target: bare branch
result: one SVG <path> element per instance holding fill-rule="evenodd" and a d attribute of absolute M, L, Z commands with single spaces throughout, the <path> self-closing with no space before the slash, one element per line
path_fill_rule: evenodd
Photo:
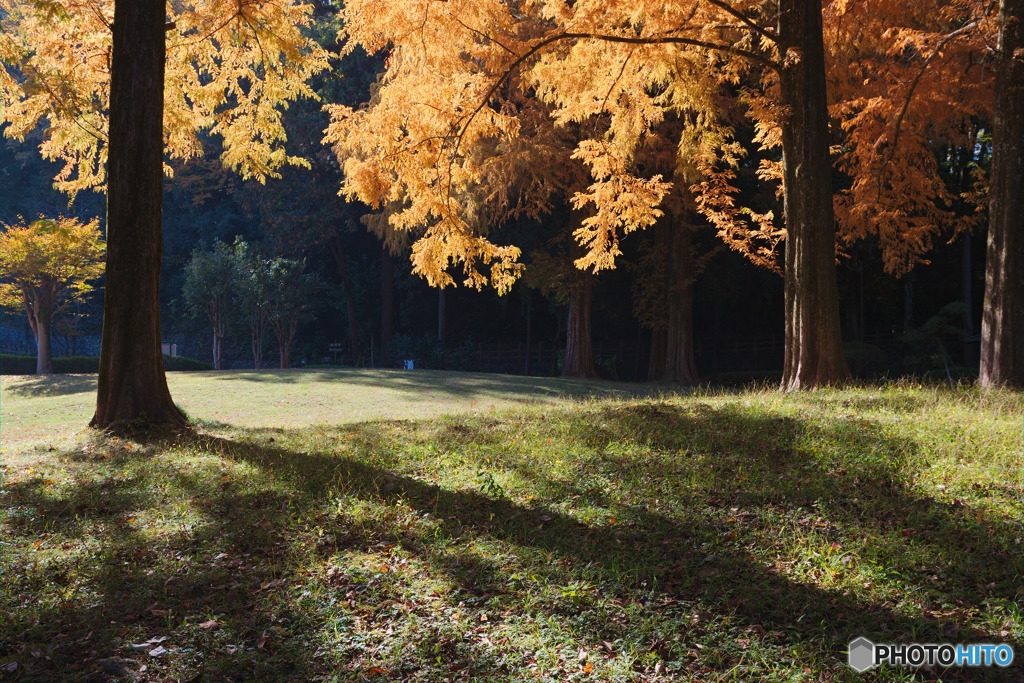
<path fill-rule="evenodd" d="M 704 0 L 710 4 L 721 9 L 737 19 L 748 28 L 761 36 L 774 42 L 777 42 L 777 36 L 770 30 L 755 23 L 748 17 L 721 0 Z"/>

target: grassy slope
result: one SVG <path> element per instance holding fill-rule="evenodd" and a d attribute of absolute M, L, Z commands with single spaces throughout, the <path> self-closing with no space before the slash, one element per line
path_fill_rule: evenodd
<path fill-rule="evenodd" d="M 859 634 L 878 642 L 1012 642 L 1021 658 L 1024 630 L 1021 554 L 1021 395 L 906 387 L 785 395 L 770 392 L 650 399 L 588 401 L 413 421 L 384 421 L 295 429 L 217 427 L 218 433 L 159 444 L 93 438 L 53 452 L 27 451 L 5 465 L 3 556 L 0 597 L 0 667 L 15 662 L 26 680 L 141 668 L 141 680 L 341 680 L 744 680 L 753 681 L 902 680 L 913 675 L 901 669 L 856 675 L 844 665 L 844 644 Z M 1020 680 L 1015 671 L 921 672 L 945 680 Z M 165 653 L 154 657 L 131 647 L 162 636 Z"/>

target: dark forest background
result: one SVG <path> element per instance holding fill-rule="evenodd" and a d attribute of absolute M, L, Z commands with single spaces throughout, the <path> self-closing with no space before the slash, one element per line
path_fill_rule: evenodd
<path fill-rule="evenodd" d="M 181 296 L 185 265 L 195 249 L 242 238 L 264 255 L 303 259 L 324 285 L 314 300 L 311 315 L 299 328 L 292 352 L 292 365 L 337 364 L 400 368 L 407 359 L 419 367 L 546 375 L 560 374 L 564 360 L 568 307 L 563 298 L 533 277 L 546 254 L 569 258 L 569 244 L 563 239 L 569 211 L 556 209 L 541 221 L 521 220 L 494 227 L 493 240 L 521 247 L 528 274 L 505 296 L 460 287 L 439 292 L 411 272 L 408 247 L 393 256 L 363 223 L 368 207 L 339 198 L 341 170 L 333 151 L 320 143 L 327 119 L 318 102 L 297 102 L 287 114 L 290 150 L 310 160 L 311 169 L 291 169 L 265 185 L 244 181 L 221 165 L 212 139 L 207 157 L 176 167 L 174 177 L 166 179 L 163 211 L 164 249 L 161 300 L 163 337 L 176 344 L 178 354 L 209 362 L 213 348 L 207 320 L 189 314 Z M 838 271 L 846 355 L 854 374 L 865 378 L 911 374 L 952 380 L 976 375 L 984 265 L 984 230 L 977 229 L 937 245 L 909 274 L 898 278 L 885 273 L 877 246 L 866 240 L 840 259 Z M 711 229 L 697 230 L 693 248 L 702 266 L 693 283 L 693 349 L 699 379 L 729 383 L 770 377 L 781 371 L 783 347 L 783 283 L 781 275 L 753 266 L 744 256 L 720 246 Z M 601 377 L 620 380 L 648 380 L 658 345 L 659 322 L 638 300 L 652 289 L 639 286 L 650 273 L 648 257 L 659 249 L 653 228 L 626 236 L 617 268 L 593 278 L 592 333 L 594 367 Z M 104 196 L 86 192 L 72 199 L 51 189 L 58 165 L 39 158 L 41 135 L 21 142 L 3 138 L 0 171 L 0 223 L 64 214 L 85 219 L 104 215 Z M 54 333 L 54 355 L 94 355 L 101 326 L 103 282 L 89 301 L 65 312 Z M 381 61 L 355 53 L 316 85 L 323 100 L 354 105 L 367 101 Z M 24 315 L 3 314 L 0 351 L 34 353 L 34 345 Z M 224 342 L 224 368 L 252 368 L 248 330 L 237 320 Z M 265 358 L 276 363 L 275 343 L 270 335 Z M 987 165 L 983 145 L 971 161 Z M 961 172 L 950 168 L 950 183 Z"/>

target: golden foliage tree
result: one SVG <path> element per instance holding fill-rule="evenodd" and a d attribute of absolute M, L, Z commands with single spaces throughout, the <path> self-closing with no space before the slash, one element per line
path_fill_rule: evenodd
<path fill-rule="evenodd" d="M 224 143 L 223 162 L 246 177 L 261 180 L 276 176 L 283 165 L 306 165 L 305 160 L 288 154 L 284 147 L 286 136 L 282 119 L 289 102 L 301 97 L 317 98 L 307 81 L 329 66 L 329 53 L 302 32 L 311 24 L 311 7 L 297 0 L 262 0 L 242 2 L 219 0 L 186 0 L 166 3 L 166 51 L 163 119 L 165 151 L 170 160 L 188 160 L 204 153 L 200 138 L 205 131 L 221 137 Z M 55 186 L 68 192 L 105 187 L 114 0 L 0 0 L 4 16 L 0 54 L 3 104 L 0 118 L 7 136 L 21 139 L 45 120 L 48 134 L 40 149 L 44 158 L 64 162 Z"/>
<path fill-rule="evenodd" d="M 359 111 L 334 106 L 326 140 L 335 143 L 346 172 L 344 192 L 373 206 L 405 197 L 407 209 L 392 216 L 393 226 L 420 234 L 413 248 L 413 269 L 433 283 L 450 283 L 449 266 L 461 262 L 468 285 L 507 288 L 519 271 L 516 247 L 494 245 L 472 228 L 454 198 L 471 191 L 499 164 L 516 163 L 516 142 L 525 124 L 509 94 L 518 92 L 547 102 L 556 125 L 578 127 L 583 133 L 572 155 L 589 169 L 591 183 L 572 197 L 575 208 L 591 207 L 574 236 L 585 251 L 575 263 L 592 271 L 613 267 L 622 235 L 654 224 L 662 213 L 658 206 L 671 186 L 661 175 L 646 177 L 635 170 L 634 155 L 669 113 L 689 122 L 676 150 L 679 163 L 695 170 L 689 179 L 696 207 L 729 244 L 766 258 L 779 235 L 770 215 L 742 209 L 735 200 L 734 173 L 744 152 L 720 115 L 721 96 L 752 77 L 764 96 L 756 100 L 760 143 L 781 142 L 784 151 L 787 245 L 787 389 L 842 381 L 847 375 L 839 336 L 821 5 L 809 0 L 781 0 L 777 3 L 703 0 L 675 3 L 535 0 L 521 3 L 405 0 L 382 7 L 367 0 L 350 0 L 344 9 L 348 38 L 371 52 L 389 50 L 388 70 L 370 106 Z"/>
<path fill-rule="evenodd" d="M 200 154 L 199 133 L 207 130 L 224 138 L 224 163 L 259 181 L 276 174 L 281 165 L 303 163 L 285 152 L 282 113 L 291 99 L 315 96 L 305 81 L 327 66 L 328 54 L 301 31 L 310 21 L 311 7 L 294 0 L 185 0 L 169 3 L 164 0 L 1 0 L 4 17 L 0 48 L 4 133 L 19 137 L 45 119 L 47 135 L 41 151 L 45 157 L 65 161 L 57 186 L 71 192 L 87 188 L 107 188 L 107 281 L 96 411 L 90 424 L 100 429 L 142 421 L 183 426 L 186 421 L 169 396 L 160 348 L 159 285 L 162 252 L 161 217 L 165 152 L 181 160 Z"/>
<path fill-rule="evenodd" d="M 40 219 L 27 224 L 5 225 L 0 236 L 0 306 L 25 311 L 37 345 L 37 374 L 53 374 L 50 345 L 52 322 L 55 311 L 61 306 L 81 299 L 93 289 L 92 282 L 103 273 L 105 246 L 101 238 L 98 219 L 85 223 L 73 218 L 60 217 L 56 219 Z"/>

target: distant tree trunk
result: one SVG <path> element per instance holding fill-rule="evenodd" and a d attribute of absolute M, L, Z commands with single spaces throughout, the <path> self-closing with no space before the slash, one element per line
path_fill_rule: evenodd
<path fill-rule="evenodd" d="M 252 316 L 250 319 L 251 345 L 254 361 L 254 369 L 258 371 L 261 368 L 263 360 L 263 344 L 265 333 L 264 322 L 252 319 Z"/>
<path fill-rule="evenodd" d="M 1024 0 L 1002 0 L 1000 4 L 1000 27 L 996 63 L 995 101 L 992 131 L 992 156 L 988 236 L 986 256 L 986 279 L 982 323 L 979 383 L 983 387 L 1024 386 Z"/>
<path fill-rule="evenodd" d="M 394 331 L 394 279 L 393 275 L 394 263 L 394 258 L 388 246 L 384 245 L 382 249 L 381 316 L 381 367 L 390 367 L 390 347 Z"/>
<path fill-rule="evenodd" d="M 96 411 L 89 425 L 103 429 L 134 421 L 185 426 L 188 422 L 174 404 L 167 387 L 160 342 L 159 289 L 162 252 L 161 218 L 163 170 L 163 118 L 166 0 L 115 0 L 115 19 L 113 23 L 109 113 L 107 208 L 107 248 L 104 310 Z"/>
<path fill-rule="evenodd" d="M 51 349 L 52 305 L 48 308 L 43 305 L 34 307 L 34 310 L 29 310 L 29 321 L 35 338 L 37 349 L 37 367 L 36 374 L 41 375 L 54 374 L 52 362 Z"/>
<path fill-rule="evenodd" d="M 566 330 L 567 334 L 565 362 L 563 368 L 562 377 L 596 378 L 597 376 L 593 361 L 591 322 L 593 272 L 575 270 L 575 266 L 571 266 L 574 270 L 571 276 L 572 281 L 570 285 L 568 319 Z M 574 261 L 582 255 L 580 246 L 573 239 L 569 257 Z"/>
<path fill-rule="evenodd" d="M 213 363 L 215 371 L 223 369 L 222 357 L 223 341 L 226 335 L 226 327 L 225 323 L 221 317 L 216 317 L 213 322 Z"/>
<path fill-rule="evenodd" d="M 279 345 L 279 360 L 281 369 L 290 369 L 290 351 L 297 328 L 298 320 L 281 320 L 272 325 Z"/>
<path fill-rule="evenodd" d="M 694 360 L 693 335 L 693 283 L 696 274 L 692 240 L 692 227 L 674 217 L 670 222 L 671 240 L 667 305 L 667 324 L 665 332 L 665 348 L 664 363 L 660 380 L 667 382 L 678 382 L 692 384 L 699 382 Z"/>
<path fill-rule="evenodd" d="M 342 239 L 340 233 L 335 233 L 331 243 L 331 250 L 336 262 L 342 281 L 345 297 L 350 349 L 354 363 L 359 356 L 358 325 L 356 317 L 354 298 L 347 268 L 347 262 Z"/>
<path fill-rule="evenodd" d="M 444 288 L 438 288 L 438 321 L 437 336 L 438 340 L 442 345 L 445 343 L 446 331 L 446 293 Z"/>
<path fill-rule="evenodd" d="M 778 42 L 783 64 L 780 75 L 781 101 L 790 113 L 782 125 L 784 194 L 784 208 L 786 228 L 785 287 L 786 331 L 784 369 L 782 388 L 789 391 L 841 383 L 849 379 L 849 372 L 843 355 L 835 262 L 835 228 L 833 206 L 821 4 L 820 0 L 779 0 Z"/>
<path fill-rule="evenodd" d="M 25 310 L 31 331 L 37 347 L 37 367 L 36 374 L 41 375 L 53 374 L 50 339 L 53 303 L 47 309 L 47 303 L 38 297 L 31 301 L 26 293 L 25 304 Z M 44 309 L 50 311 L 49 315 L 43 313 Z"/>
<path fill-rule="evenodd" d="M 914 291 L 913 273 L 908 273 L 905 278 L 904 289 L 904 310 L 903 333 L 905 335 L 909 334 L 914 327 L 914 309 L 913 305 Z"/>

